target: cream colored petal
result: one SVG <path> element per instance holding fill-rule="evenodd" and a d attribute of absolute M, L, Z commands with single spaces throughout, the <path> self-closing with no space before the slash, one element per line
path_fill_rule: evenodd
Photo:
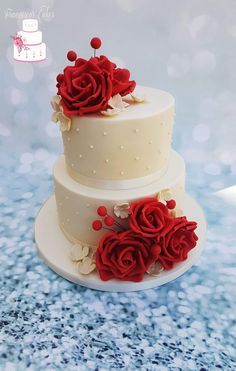
<path fill-rule="evenodd" d="M 109 99 L 108 104 L 111 108 L 116 108 L 121 105 L 122 105 L 122 96 L 121 98 L 120 94 L 117 94 L 115 95 Z"/>
<path fill-rule="evenodd" d="M 175 216 L 178 217 L 182 216 L 183 214 L 183 210 L 181 209 L 176 208 L 175 211 Z"/>
<path fill-rule="evenodd" d="M 173 197 L 171 192 L 169 191 L 171 190 L 164 190 L 162 193 L 164 199 L 167 201 L 171 200 Z"/>
<path fill-rule="evenodd" d="M 110 108 L 112 109 L 108 109 L 105 111 L 101 111 L 101 114 L 105 116 L 114 116 L 120 113 L 121 111 L 120 109 L 114 108 Z"/>
<path fill-rule="evenodd" d="M 90 273 L 96 268 L 96 264 L 93 262 L 91 258 L 87 257 L 85 257 L 82 261 L 78 262 L 77 266 L 79 273 L 86 275 Z"/>
<path fill-rule="evenodd" d="M 163 196 L 162 192 L 159 192 L 157 195 L 157 200 L 162 203 L 165 204 L 166 204 L 165 200 Z"/>
<path fill-rule="evenodd" d="M 89 253 L 89 248 L 88 246 L 84 246 L 80 244 L 76 244 L 71 247 L 70 257 L 71 256 L 72 261 L 79 261 L 85 258 Z"/>
<path fill-rule="evenodd" d="M 161 263 L 158 260 L 155 262 L 148 268 L 147 273 L 152 276 L 158 276 L 164 269 Z"/>
<path fill-rule="evenodd" d="M 137 103 L 141 103 L 145 101 L 146 99 L 144 95 L 137 93 L 139 92 L 135 92 L 130 94 L 133 101 L 133 102 Z"/>
<path fill-rule="evenodd" d="M 179 217 L 183 215 L 183 210 L 176 208 L 174 209 L 169 211 L 169 214 L 173 217 Z"/>
<path fill-rule="evenodd" d="M 52 97 L 51 101 L 51 105 L 53 109 L 54 110 L 58 112 L 61 110 L 59 105 L 61 100 L 61 97 L 58 95 L 56 95 Z"/>
<path fill-rule="evenodd" d="M 62 112 L 58 112 L 58 119 L 60 122 L 61 123 L 60 126 L 61 131 L 69 131 L 71 126 L 71 119 L 68 117 Z"/>
<path fill-rule="evenodd" d="M 58 112 L 54 111 L 51 116 L 51 120 L 56 123 L 59 121 L 58 114 Z"/>

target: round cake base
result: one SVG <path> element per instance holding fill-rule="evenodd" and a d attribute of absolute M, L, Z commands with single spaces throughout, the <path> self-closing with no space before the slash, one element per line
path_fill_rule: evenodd
<path fill-rule="evenodd" d="M 35 239 L 39 254 L 44 261 L 51 269 L 64 278 L 72 282 L 89 288 L 103 291 L 120 292 L 124 292 L 135 291 L 153 288 L 169 282 L 175 279 L 190 269 L 193 264 L 197 261 L 202 251 L 205 239 L 206 231 L 206 222 L 204 214 L 201 208 L 195 200 L 187 194 L 185 194 L 182 207 L 184 214 L 190 219 L 198 222 L 197 234 L 199 238 L 197 245 L 194 249 L 190 251 L 187 261 L 176 264 L 172 270 L 166 270 L 161 273 L 157 277 L 146 275 L 143 281 L 135 283 L 126 281 L 112 280 L 104 282 L 100 278 L 96 271 L 88 275 L 82 275 L 77 272 L 76 265 L 70 260 L 70 248 L 71 244 L 66 238 L 62 232 L 58 224 L 55 196 L 49 198 L 40 210 L 37 216 L 35 224 Z"/>

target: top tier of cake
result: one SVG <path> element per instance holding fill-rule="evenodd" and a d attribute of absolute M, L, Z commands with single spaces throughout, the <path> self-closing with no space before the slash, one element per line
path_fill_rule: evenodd
<path fill-rule="evenodd" d="M 101 115 L 95 115 L 73 116 L 72 121 L 71 129 L 62 133 L 64 146 L 64 150 L 68 173 L 77 181 L 86 185 L 110 189 L 129 188 L 133 186 L 141 186 L 159 178 L 165 171 L 167 167 L 170 153 L 174 112 L 174 100 L 173 96 L 164 91 L 146 87 L 138 87 L 139 93 L 146 98 L 142 104 L 133 103 L 127 99 L 130 104 L 127 108 L 116 116 L 110 117 L 105 117 Z"/>
<path fill-rule="evenodd" d="M 38 30 L 38 20 L 36 19 L 27 19 L 23 20 L 23 31 L 28 32 L 34 32 Z"/>
<path fill-rule="evenodd" d="M 18 32 L 18 37 L 19 35 L 22 39 L 25 45 L 28 46 L 38 45 L 42 43 L 42 32 L 38 30 L 38 21 L 35 19 L 25 19 L 27 20 L 23 20 L 23 30 Z"/>

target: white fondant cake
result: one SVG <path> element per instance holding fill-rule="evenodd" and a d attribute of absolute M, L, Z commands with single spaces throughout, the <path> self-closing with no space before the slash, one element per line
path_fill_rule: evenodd
<path fill-rule="evenodd" d="M 18 32 L 16 37 L 13 38 L 14 42 L 14 58 L 19 61 L 27 61 L 31 62 L 36 61 L 43 61 L 46 57 L 46 44 L 42 42 L 42 32 L 38 30 L 38 21 L 35 19 L 24 19 L 23 22 L 23 30 Z"/>
<path fill-rule="evenodd" d="M 169 93 L 156 89 L 144 87 L 139 87 L 139 92 L 147 98 L 142 104 L 132 103 L 131 99 L 127 97 L 126 101 L 130 103 L 129 107 L 118 115 L 113 117 L 107 117 L 95 115 L 84 116 L 80 117 L 76 116 L 72 117 L 72 125 L 70 131 L 66 131 L 62 132 L 64 146 L 64 150 L 68 173 L 78 182 L 92 186 L 99 186 L 112 189 L 116 188 L 131 187 L 141 184 L 142 185 L 157 178 L 164 173 L 167 167 L 170 153 L 174 112 L 174 99 Z M 130 182 L 121 182 L 124 180 L 130 180 Z M 135 183 L 131 180 L 138 178 Z"/>
<path fill-rule="evenodd" d="M 74 51 L 68 51 L 67 58 L 75 65 L 66 67 L 62 73 L 57 76 L 57 95 L 51 101 L 53 109 L 52 120 L 60 123 L 65 153 L 59 157 L 55 164 L 53 173 L 58 225 L 65 237 L 71 244 L 71 251 L 67 253 L 71 258 L 71 264 L 76 264 L 78 275 L 86 275 L 96 270 L 99 281 L 115 280 L 139 282 L 149 275 L 153 276 L 160 275 L 162 271 L 172 269 L 176 264 L 188 259 L 188 254 L 197 244 L 197 222 L 188 220 L 188 215 L 183 215 L 183 211 L 186 207 L 185 180 L 185 165 L 183 160 L 171 147 L 174 112 L 174 99 L 172 95 L 162 90 L 140 86 L 135 90 L 136 82 L 130 79 L 130 71 L 119 68 L 105 56 L 93 57 L 87 60 L 78 57 Z M 101 39 L 93 38 L 90 45 L 96 50 L 101 46 Z M 56 271 L 63 272 L 63 276 L 71 277 L 71 274 L 65 274 L 64 264 L 60 261 L 60 267 L 53 265 Z M 36 31 L 37 24 L 25 24 L 26 33 L 30 27 Z M 88 287 L 101 287 L 100 283 L 93 286 Z M 37 34 L 39 42 L 41 36 Z"/>

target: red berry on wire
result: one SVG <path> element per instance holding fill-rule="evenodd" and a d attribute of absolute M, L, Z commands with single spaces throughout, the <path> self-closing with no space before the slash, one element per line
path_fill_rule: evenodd
<path fill-rule="evenodd" d="M 92 224 L 92 226 L 93 230 L 98 231 L 102 228 L 102 222 L 99 220 L 95 220 Z"/>
<path fill-rule="evenodd" d="M 167 207 L 169 209 L 174 209 L 176 206 L 176 201 L 172 199 L 168 201 L 166 201 Z"/>
<path fill-rule="evenodd" d="M 64 75 L 62 74 L 58 74 L 56 78 L 56 79 L 58 83 L 62 83 L 64 79 Z"/>
<path fill-rule="evenodd" d="M 101 46 L 102 42 L 100 38 L 96 37 L 95 37 L 91 39 L 90 43 L 91 47 L 95 49 L 99 49 Z"/>
<path fill-rule="evenodd" d="M 70 50 L 67 54 L 67 59 L 72 62 L 76 60 L 77 56 L 77 55 L 74 51 Z"/>
<path fill-rule="evenodd" d="M 98 215 L 102 217 L 106 216 L 107 214 L 107 210 L 105 206 L 100 206 L 99 208 L 98 206 L 97 213 Z"/>
<path fill-rule="evenodd" d="M 108 226 L 112 226 L 114 223 L 114 218 L 108 215 L 107 215 L 104 220 L 104 223 Z"/>

